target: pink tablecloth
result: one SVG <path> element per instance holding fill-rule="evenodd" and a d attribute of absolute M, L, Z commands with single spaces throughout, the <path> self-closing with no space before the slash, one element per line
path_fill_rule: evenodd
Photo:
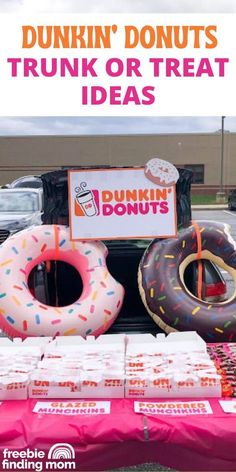
<path fill-rule="evenodd" d="M 132 399 L 112 400 L 110 415 L 87 416 L 40 415 L 32 412 L 36 400 L 3 402 L 0 408 L 0 447 L 1 455 L 4 448 L 16 450 L 39 448 L 46 452 L 55 443 L 69 443 L 75 448 L 78 471 L 98 471 L 148 462 L 157 462 L 178 470 L 199 471 L 236 471 L 236 414 L 224 414 L 217 399 L 209 399 L 214 415 L 190 416 L 147 416 L 145 420 L 143 414 L 134 414 Z M 144 434 L 144 420 L 148 428 L 148 437 Z"/>

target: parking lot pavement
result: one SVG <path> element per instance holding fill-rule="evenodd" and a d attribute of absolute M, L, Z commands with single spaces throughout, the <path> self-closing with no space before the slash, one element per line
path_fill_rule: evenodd
<path fill-rule="evenodd" d="M 236 212 L 230 211 L 226 209 L 218 210 L 220 209 L 206 210 L 197 210 L 193 209 L 192 214 L 192 219 L 197 220 L 212 220 L 216 222 L 221 222 L 229 224 L 231 228 L 231 233 L 232 237 L 236 240 Z"/>
<path fill-rule="evenodd" d="M 211 221 L 211 220 L 228 224 L 230 228 L 231 235 L 236 242 L 236 212 L 224 209 L 220 210 L 219 209 L 215 210 L 211 210 L 192 210 L 192 219 L 197 220 L 206 220 Z M 220 269 L 226 282 L 227 288 L 227 298 L 230 298 L 234 292 L 235 286 L 234 282 L 230 274 L 227 271 Z"/>
<path fill-rule="evenodd" d="M 178 472 L 173 469 L 167 468 L 162 466 L 162 465 L 155 463 L 149 463 L 145 464 L 136 466 L 123 468 L 115 469 L 110 470 L 109 472 L 127 472 L 125 471 L 134 472 L 144 472 L 142 471 L 151 472 L 167 472 L 165 471 Z"/>

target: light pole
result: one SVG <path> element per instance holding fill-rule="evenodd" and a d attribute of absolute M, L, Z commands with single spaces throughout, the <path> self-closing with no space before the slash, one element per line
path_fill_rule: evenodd
<path fill-rule="evenodd" d="M 220 175 L 220 192 L 223 193 L 224 193 L 224 122 L 225 116 L 222 116 L 221 119 L 221 158 Z"/>
<path fill-rule="evenodd" d="M 219 190 L 216 194 L 216 203 L 225 203 L 226 201 L 226 195 L 224 189 L 224 122 L 225 116 L 222 116 L 221 119 L 221 148 L 220 171 L 220 183 Z"/>

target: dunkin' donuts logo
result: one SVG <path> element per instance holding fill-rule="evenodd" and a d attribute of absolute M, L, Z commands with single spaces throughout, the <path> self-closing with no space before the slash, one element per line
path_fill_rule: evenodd
<path fill-rule="evenodd" d="M 75 189 L 75 216 L 86 216 L 90 217 L 99 215 L 108 216 L 114 215 L 119 216 L 128 215 L 165 214 L 169 212 L 168 203 L 168 194 L 173 193 L 174 186 L 179 177 L 177 169 L 171 164 L 166 161 L 156 158 L 154 158 L 148 161 L 144 169 L 144 176 L 155 185 L 153 188 L 148 187 L 146 188 L 126 188 L 114 189 L 104 188 L 103 190 L 91 189 L 88 187 L 86 182 L 82 182 Z"/>
<path fill-rule="evenodd" d="M 106 189 L 100 191 L 96 189 L 84 189 L 79 191 L 81 186 L 75 188 L 76 195 L 75 200 L 75 216 L 86 216 L 90 217 L 100 215 L 105 216 L 144 215 L 151 214 L 156 215 L 157 213 L 166 214 L 169 212 L 168 199 L 168 194 L 173 193 L 173 188 L 153 188 L 127 189 L 112 190 Z"/>
<path fill-rule="evenodd" d="M 71 170 L 68 175 L 69 189 L 70 228 L 71 234 L 71 240 L 106 239 L 168 237 L 175 237 L 177 233 L 176 192 L 175 186 L 179 176 L 178 171 L 172 164 L 157 158 L 153 158 L 148 161 L 145 167 L 96 169 L 80 170 Z M 83 217 L 83 221 L 79 217 Z"/>
<path fill-rule="evenodd" d="M 90 217 L 95 216 L 99 214 L 99 195 L 97 190 L 91 190 L 87 188 L 87 183 L 85 182 L 81 182 L 79 187 L 76 187 L 75 190 L 76 195 L 75 200 L 75 215 L 78 216 L 86 216 Z"/>

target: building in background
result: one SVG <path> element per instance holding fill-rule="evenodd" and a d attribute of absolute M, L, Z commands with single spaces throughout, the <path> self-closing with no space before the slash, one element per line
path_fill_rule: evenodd
<path fill-rule="evenodd" d="M 12 136 L 0 137 L 0 185 L 4 185 L 23 175 L 32 174 L 39 174 L 64 167 L 85 166 L 91 165 L 96 166 L 104 165 L 115 166 L 143 166 L 150 158 L 155 156 L 169 161 L 179 167 L 185 167 L 193 170 L 193 184 L 192 189 L 193 193 L 215 194 L 219 190 L 223 172 L 223 187 L 226 192 L 231 188 L 236 186 L 236 133 L 225 132 L 224 138 L 223 171 L 221 166 L 221 131 L 214 133 L 163 134 L 123 135 L 49 136 Z"/>

